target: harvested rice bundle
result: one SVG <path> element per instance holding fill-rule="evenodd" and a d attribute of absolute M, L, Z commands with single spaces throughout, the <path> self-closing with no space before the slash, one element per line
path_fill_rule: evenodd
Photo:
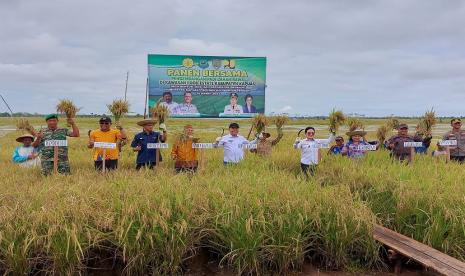
<path fill-rule="evenodd" d="M 333 109 L 330 113 L 329 116 L 329 128 L 330 132 L 335 133 L 339 130 L 339 127 L 343 125 L 346 120 L 346 118 L 342 111 Z"/>
<path fill-rule="evenodd" d="M 272 118 L 273 123 L 275 124 L 278 130 L 281 130 L 283 126 L 289 122 L 289 117 L 285 115 L 277 115 Z"/>
<path fill-rule="evenodd" d="M 397 129 L 400 123 L 398 119 L 392 117 L 388 120 L 387 125 L 390 129 Z"/>
<path fill-rule="evenodd" d="M 121 117 L 122 117 L 129 112 L 129 105 L 128 101 L 120 99 L 114 99 L 112 103 L 107 105 L 108 109 L 112 114 L 114 117 L 116 125 L 119 126 Z"/>
<path fill-rule="evenodd" d="M 27 132 L 34 136 L 35 136 L 36 132 L 34 128 L 29 122 L 27 119 L 20 118 L 17 122 L 16 126 L 18 131 L 25 132 Z"/>
<path fill-rule="evenodd" d="M 392 128 L 387 124 L 383 124 L 385 125 L 380 126 L 377 130 L 376 134 L 378 141 L 380 145 L 383 145 L 388 135 L 392 130 Z"/>
<path fill-rule="evenodd" d="M 253 117 L 252 124 L 253 128 L 255 129 L 257 134 L 258 134 L 264 131 L 266 126 L 268 126 L 269 122 L 269 119 L 263 114 L 259 114 Z"/>
<path fill-rule="evenodd" d="M 68 118 L 75 118 L 77 113 L 78 111 L 79 113 L 80 108 L 77 108 L 72 101 L 67 99 L 62 99 L 64 100 L 60 100 L 56 107 L 57 112 L 58 112 L 65 115 Z"/>
<path fill-rule="evenodd" d="M 419 124 L 417 127 L 417 131 L 422 131 L 420 132 L 427 135 L 431 135 L 433 126 L 437 124 L 437 120 L 435 112 L 432 108 L 430 111 L 425 112 L 425 113 L 421 119 Z"/>
<path fill-rule="evenodd" d="M 169 117 L 170 113 L 170 111 L 168 107 L 164 105 L 161 105 L 160 102 L 158 102 L 155 107 L 151 108 L 150 111 L 152 115 L 152 118 L 158 121 L 159 124 L 164 124 L 165 120 Z"/>

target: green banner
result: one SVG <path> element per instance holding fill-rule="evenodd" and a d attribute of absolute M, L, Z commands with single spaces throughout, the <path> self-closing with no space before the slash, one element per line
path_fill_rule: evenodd
<path fill-rule="evenodd" d="M 165 105 L 169 108 L 172 117 L 251 117 L 258 113 L 265 113 L 266 57 L 200 56 L 168 55 L 148 55 L 149 101 L 149 106 L 153 107 L 158 103 Z"/>

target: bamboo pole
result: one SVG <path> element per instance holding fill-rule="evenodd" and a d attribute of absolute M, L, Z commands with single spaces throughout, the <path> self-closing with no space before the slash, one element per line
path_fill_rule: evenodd
<path fill-rule="evenodd" d="M 58 174 L 58 146 L 54 146 L 54 157 L 53 162 L 54 162 L 53 166 L 54 174 Z"/>

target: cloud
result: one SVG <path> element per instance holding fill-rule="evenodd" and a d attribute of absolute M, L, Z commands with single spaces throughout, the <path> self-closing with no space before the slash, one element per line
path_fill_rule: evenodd
<path fill-rule="evenodd" d="M 280 109 L 279 108 L 279 112 L 283 113 L 287 113 L 291 111 L 292 109 L 292 107 L 288 105 L 286 106 L 285 106 Z"/>
<path fill-rule="evenodd" d="M 267 112 L 287 112 L 312 115 L 327 114 L 335 105 L 345 111 L 371 115 L 418 115 L 433 106 L 439 115 L 460 115 L 463 111 L 465 79 L 465 28 L 465 3 L 458 1 L 435 1 L 425 2 L 420 0 L 358 1 L 297 0 L 292 2 L 280 1 L 190 1 L 172 0 L 131 2 L 116 0 L 110 3 L 88 0 L 70 2 L 57 0 L 33 1 L 0 1 L 0 90 L 16 111 L 51 112 L 59 98 L 71 98 L 84 107 L 83 112 L 103 113 L 111 99 L 123 96 L 126 72 L 130 71 L 128 94 L 134 112 L 142 113 L 144 108 L 147 53 L 180 54 L 267 56 Z M 24 105 L 24 98 L 33 101 L 33 105 Z"/>

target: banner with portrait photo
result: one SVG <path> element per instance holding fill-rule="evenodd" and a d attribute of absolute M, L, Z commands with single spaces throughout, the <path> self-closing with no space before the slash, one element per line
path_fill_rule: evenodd
<path fill-rule="evenodd" d="M 201 56 L 167 55 L 149 54 L 148 59 L 148 77 L 149 107 L 153 107 L 158 103 L 165 105 L 169 108 L 172 117 L 253 117 L 256 113 L 265 113 L 266 61 L 266 57 Z"/>

